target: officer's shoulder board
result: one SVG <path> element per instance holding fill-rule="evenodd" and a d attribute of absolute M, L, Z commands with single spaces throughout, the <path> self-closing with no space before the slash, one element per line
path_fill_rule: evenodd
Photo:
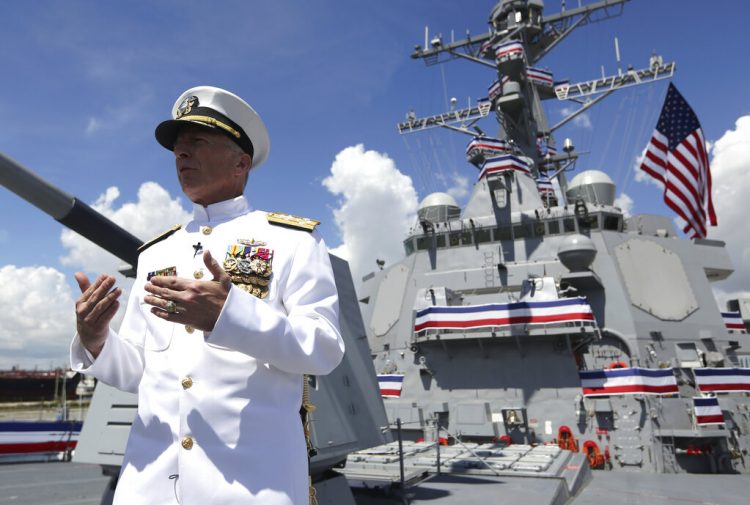
<path fill-rule="evenodd" d="M 312 232 L 319 223 L 320 225 L 320 221 L 312 219 L 275 212 L 268 212 L 267 217 L 268 223 L 274 225 L 278 225 Z"/>
<path fill-rule="evenodd" d="M 142 252 L 151 246 L 167 238 L 180 229 L 183 226 L 179 224 L 172 227 L 164 232 L 145 242 L 138 248 L 138 252 Z"/>

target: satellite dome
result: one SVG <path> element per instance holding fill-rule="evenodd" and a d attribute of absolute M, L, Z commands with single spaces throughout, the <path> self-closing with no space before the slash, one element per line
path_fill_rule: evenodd
<path fill-rule="evenodd" d="M 577 199 L 581 199 L 585 202 L 594 204 L 609 205 L 613 205 L 615 197 L 616 186 L 612 180 L 606 173 L 596 170 L 588 170 L 577 175 L 569 182 L 566 194 L 568 201 L 572 202 Z"/>
<path fill-rule="evenodd" d="M 423 199 L 419 206 L 420 210 L 428 207 L 439 206 L 447 206 L 458 207 L 456 200 L 450 195 L 446 193 L 441 192 L 437 192 L 429 195 Z"/>
<path fill-rule="evenodd" d="M 595 244 L 589 237 L 579 234 L 574 234 L 566 237 L 562 241 L 558 249 L 558 257 L 563 265 L 571 272 L 578 272 L 587 270 L 591 265 L 596 257 L 597 251 Z"/>
<path fill-rule="evenodd" d="M 418 214 L 419 219 L 425 219 L 432 222 L 441 222 L 460 217 L 461 210 L 456 201 L 453 197 L 446 193 L 440 192 L 429 194 L 419 205 Z"/>

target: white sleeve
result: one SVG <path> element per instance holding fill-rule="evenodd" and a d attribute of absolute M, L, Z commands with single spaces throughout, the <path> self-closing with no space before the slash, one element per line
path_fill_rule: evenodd
<path fill-rule="evenodd" d="M 93 376 L 104 383 L 126 392 L 137 393 L 138 387 L 143 370 L 143 358 L 142 351 L 134 346 L 131 342 L 123 339 L 111 329 L 107 339 L 98 357 L 94 359 L 81 343 L 77 333 L 74 338 L 70 348 L 71 369 L 82 374 Z"/>
<path fill-rule="evenodd" d="M 208 343 L 242 352 L 287 372 L 323 375 L 333 370 L 340 362 L 344 353 L 344 344 L 338 327 L 338 296 L 330 261 L 324 242 L 315 233 L 302 237 L 289 264 L 289 271 L 278 290 L 284 310 L 280 310 L 233 285 L 214 328 L 206 337 Z"/>
<path fill-rule="evenodd" d="M 71 370 L 96 377 L 100 381 L 124 391 L 136 393 L 142 375 L 144 366 L 143 346 L 142 342 L 145 337 L 146 324 L 133 288 L 119 334 L 111 329 L 100 354 L 96 358 L 82 345 L 78 333 L 74 336 L 70 349 Z M 120 335 L 131 337 L 126 339 Z"/>

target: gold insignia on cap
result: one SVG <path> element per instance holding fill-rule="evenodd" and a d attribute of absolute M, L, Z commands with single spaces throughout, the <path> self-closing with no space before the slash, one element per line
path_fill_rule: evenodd
<path fill-rule="evenodd" d="M 198 106 L 199 102 L 198 98 L 194 95 L 185 98 L 178 108 L 175 114 L 175 118 L 178 119 L 185 115 L 190 113 L 193 108 Z"/>
<path fill-rule="evenodd" d="M 313 231 L 320 221 L 313 219 L 275 212 L 271 212 L 267 214 L 267 219 L 270 224 L 277 224 L 307 231 Z"/>
<path fill-rule="evenodd" d="M 177 119 L 186 121 L 197 122 L 217 127 L 222 129 L 233 136 L 238 139 L 241 137 L 241 133 L 235 129 L 228 125 L 214 118 L 208 116 L 196 115 L 190 115 L 192 116 L 177 117 Z"/>
<path fill-rule="evenodd" d="M 168 230 L 145 242 L 137 249 L 138 252 L 142 252 L 151 246 L 165 239 L 180 229 L 181 229 L 182 225 L 177 224 Z"/>

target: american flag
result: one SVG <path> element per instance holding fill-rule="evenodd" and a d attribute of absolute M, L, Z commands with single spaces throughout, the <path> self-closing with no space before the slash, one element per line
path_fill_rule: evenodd
<path fill-rule="evenodd" d="M 715 393 L 720 392 L 730 393 L 735 392 L 750 392 L 750 368 L 695 368 L 693 370 L 697 386 L 702 393 L 711 392 Z"/>
<path fill-rule="evenodd" d="M 664 201 L 686 224 L 683 231 L 692 238 L 706 238 L 707 220 L 712 226 L 717 224 L 711 196 L 711 179 L 709 162 L 702 130 L 697 116 L 673 84 L 669 84 L 667 95 L 656 128 L 648 146 L 640 168 L 660 182 L 664 188 Z"/>
<path fill-rule="evenodd" d="M 458 330 L 506 326 L 516 324 L 527 324 L 534 325 L 567 322 L 595 322 L 594 316 L 591 308 L 586 299 L 580 297 L 559 300 L 531 302 L 518 302 L 503 304 L 489 304 L 466 306 L 432 306 L 416 312 L 414 332 L 429 329 L 451 329 Z"/>
<path fill-rule="evenodd" d="M 695 419 L 697 425 L 704 425 L 725 424 L 723 413 L 719 405 L 717 398 L 703 397 L 694 397 L 693 399 Z"/>
<path fill-rule="evenodd" d="M 672 368 L 657 369 L 637 368 L 624 368 L 601 370 L 579 371 L 580 378 L 584 396 L 601 396 L 639 394 L 658 395 L 678 395 L 678 387 Z"/>
<path fill-rule="evenodd" d="M 393 374 L 383 374 L 381 375 L 377 375 L 381 396 L 387 398 L 399 398 L 401 394 L 404 376 L 405 375 Z"/>
<path fill-rule="evenodd" d="M 526 174 L 530 174 L 530 167 L 528 162 L 514 155 L 503 155 L 487 159 L 482 165 L 479 179 L 487 175 L 508 170 L 512 170 L 519 171 Z"/>
<path fill-rule="evenodd" d="M 722 317 L 726 328 L 732 332 L 747 333 L 744 323 L 741 317 L 740 312 L 735 311 L 733 312 L 721 312 Z"/>

